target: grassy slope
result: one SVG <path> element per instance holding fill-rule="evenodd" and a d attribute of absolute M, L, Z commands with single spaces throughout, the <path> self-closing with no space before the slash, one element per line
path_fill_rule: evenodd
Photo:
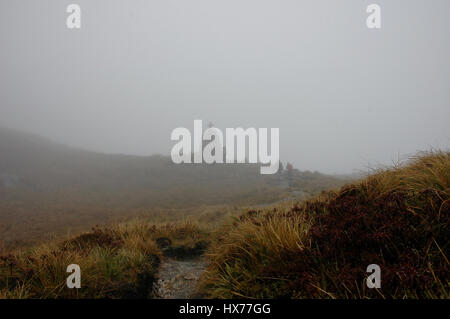
<path fill-rule="evenodd" d="M 209 251 L 211 262 L 208 275 L 203 280 L 205 289 L 211 297 L 224 298 L 242 297 L 269 298 L 448 298 L 450 271 L 448 259 L 449 246 L 450 190 L 450 153 L 435 152 L 413 159 L 409 165 L 379 171 L 359 183 L 346 186 L 337 191 L 331 191 L 293 207 L 287 206 L 261 211 L 249 211 L 221 230 Z M 374 263 L 381 266 L 382 288 L 378 290 L 370 290 L 365 287 L 366 267 Z"/>
<path fill-rule="evenodd" d="M 288 190 L 284 187 L 280 187 L 280 175 L 270 176 L 260 174 L 258 165 L 243 164 L 213 165 L 175 165 L 169 157 L 159 156 L 140 157 L 136 156 L 102 154 L 81 150 L 57 144 L 37 136 L 0 128 L 0 255 L 3 247 L 10 248 L 33 244 L 39 241 L 48 239 L 47 234 L 65 235 L 68 231 L 77 232 L 87 229 L 96 224 L 109 224 L 125 219 L 139 217 L 158 218 L 165 214 L 169 220 L 174 220 L 202 207 L 213 207 L 225 203 L 233 205 L 249 205 L 274 202 L 285 197 Z M 302 174 L 298 172 L 292 178 L 293 182 L 305 182 L 293 188 L 308 192 L 316 191 L 317 185 L 324 187 L 343 183 L 343 181 L 326 175 L 318 174 Z"/>
<path fill-rule="evenodd" d="M 152 285 L 163 254 L 168 256 L 200 253 L 210 244 L 207 254 L 211 262 L 207 273 L 202 280 L 204 290 L 210 297 L 295 298 L 378 298 L 448 298 L 449 279 L 448 243 L 450 168 L 450 153 L 434 153 L 413 160 L 408 166 L 383 170 L 356 184 L 346 186 L 337 191 L 325 192 L 316 197 L 294 206 L 286 205 L 258 210 L 250 210 L 239 216 L 224 207 L 205 211 L 197 215 L 194 222 L 187 221 L 167 224 L 155 224 L 148 222 L 136 222 L 123 224 L 110 228 L 95 228 L 90 232 L 62 241 L 57 241 L 0 257 L 0 298 L 97 298 L 106 297 L 119 298 L 150 297 Z M 382 289 L 369 291 L 365 286 L 366 266 L 373 263 L 380 264 L 382 272 Z M 82 271 L 82 290 L 70 290 L 65 287 L 67 264 L 80 264 Z M 170 247 L 163 252 L 162 244 L 170 242 Z M 233 220 L 228 224 L 220 226 L 221 220 Z"/>
<path fill-rule="evenodd" d="M 0 298 L 144 298 L 151 297 L 152 287 L 163 253 L 161 243 L 170 243 L 171 252 L 178 254 L 186 252 L 191 255 L 202 252 L 208 243 L 207 230 L 191 222 L 183 222 L 175 224 L 163 224 L 157 225 L 144 222 L 134 222 L 120 225 L 113 228 L 103 228 L 95 227 L 91 231 L 64 241 L 57 241 L 20 252 L 6 255 L 0 257 Z M 66 271 L 66 267 L 71 264 L 78 264 L 81 269 L 81 279 L 82 289 L 67 289 L 66 280 L 69 275 Z"/>
<path fill-rule="evenodd" d="M 106 297 L 119 298 L 150 297 L 153 281 L 163 254 L 161 243 L 170 242 L 170 249 L 165 249 L 165 255 L 195 254 L 202 251 L 210 244 L 207 254 L 210 259 L 209 272 L 202 278 L 204 291 L 211 297 L 224 298 L 246 297 L 258 298 L 449 298 L 449 280 L 448 245 L 449 241 L 450 153 L 433 153 L 414 159 L 408 166 L 382 170 L 356 184 L 345 186 L 339 190 L 327 192 L 294 206 L 287 205 L 246 212 L 224 226 L 215 227 L 231 213 L 222 209 L 207 210 L 196 217 L 196 222 L 182 222 L 156 225 L 148 222 L 127 223 L 111 228 L 95 228 L 90 232 L 62 241 L 56 241 L 30 249 L 0 257 L 0 298 L 97 298 Z M 65 287 L 67 264 L 80 264 L 82 271 L 82 290 L 70 290 Z M 382 273 L 382 288 L 378 290 L 367 290 L 365 283 L 367 264 L 380 264 Z"/>
<path fill-rule="evenodd" d="M 448 242 L 450 167 L 450 153 L 437 152 L 416 158 L 407 166 L 381 170 L 361 182 L 321 194 L 295 206 L 284 204 L 276 207 L 248 211 L 221 228 L 216 228 L 230 213 L 236 216 L 236 209 L 216 204 L 226 202 L 236 205 L 275 200 L 281 194 L 269 185 L 278 183 L 276 176 L 262 182 L 266 188 L 260 188 L 261 178 L 256 168 L 190 166 L 187 170 L 176 168 L 162 157 L 144 158 L 105 155 L 79 151 L 40 141 L 28 135 L 18 136 L 26 142 L 17 143 L 19 137 L 2 133 L 2 149 L 1 172 L 20 176 L 19 189 L 0 189 L 0 234 L 4 235 L 22 233 L 34 239 L 44 232 L 64 229 L 63 225 L 84 227 L 99 222 L 103 224 L 116 216 L 146 216 L 149 221 L 128 223 L 109 228 L 95 228 L 90 232 L 62 241 L 55 241 L 0 257 L 0 298 L 31 297 L 35 298 L 80 297 L 148 297 L 163 252 L 158 245 L 159 239 L 168 238 L 172 243 L 166 254 L 194 253 L 203 249 L 209 241 L 213 242 L 208 252 L 211 262 L 208 275 L 203 278 L 204 289 L 211 297 L 320 298 L 353 298 L 376 297 L 415 298 L 448 297 L 449 283 Z M 342 181 L 315 173 L 292 171 L 291 190 L 307 190 L 311 193 L 328 185 L 339 185 Z M 65 289 L 66 266 L 73 263 L 81 265 L 84 290 Z M 369 291 L 365 286 L 366 266 L 373 263 L 380 264 L 382 272 L 382 289 Z M 187 216 L 195 216 L 196 224 L 181 221 Z M 153 224 L 160 220 L 171 224 Z M 113 210 L 120 202 L 128 203 Z M 161 208 L 151 198 L 158 198 Z M 49 193 L 56 199 L 41 196 Z M 65 189 L 56 193 L 53 187 Z M 197 182 L 197 188 L 187 182 Z"/>

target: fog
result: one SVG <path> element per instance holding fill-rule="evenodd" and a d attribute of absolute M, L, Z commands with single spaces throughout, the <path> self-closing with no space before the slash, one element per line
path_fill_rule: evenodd
<path fill-rule="evenodd" d="M 144 155 L 159 153 L 169 155 L 174 142 L 170 140 L 171 131 L 179 126 L 192 129 L 195 118 L 213 122 L 219 128 L 235 127 L 280 128 L 280 160 L 292 162 L 296 168 L 331 173 L 348 173 L 391 162 L 432 147 L 447 149 L 450 145 L 450 31 L 449 24 L 450 2 L 446 0 L 374 0 L 368 1 L 300 0 L 114 0 L 28 1 L 2 0 L 0 4 L 0 125 L 38 134 L 69 145 L 102 152 Z M 82 29 L 72 31 L 66 27 L 66 6 L 74 1 L 82 8 Z M 382 29 L 372 31 L 366 27 L 366 6 L 371 3 L 380 4 L 382 11 Z"/>

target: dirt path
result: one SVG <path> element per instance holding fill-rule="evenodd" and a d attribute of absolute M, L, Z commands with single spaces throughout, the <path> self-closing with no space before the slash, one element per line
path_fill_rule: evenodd
<path fill-rule="evenodd" d="M 198 293 L 198 281 L 202 273 L 206 268 L 206 262 L 203 256 L 201 258 L 186 260 L 178 260 L 170 258 L 163 261 L 160 267 L 157 281 L 154 287 L 154 298 L 159 299 L 189 299 L 202 297 Z"/>

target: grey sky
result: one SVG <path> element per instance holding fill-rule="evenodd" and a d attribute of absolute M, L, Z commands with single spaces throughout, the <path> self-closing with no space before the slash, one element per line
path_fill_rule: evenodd
<path fill-rule="evenodd" d="M 450 0 L 373 0 L 369 1 L 353 0 L 139 0 L 116 1 L 110 0 L 33 1 L 2 0 L 0 4 L 0 125 L 36 133 L 70 145 L 106 152 L 149 155 L 155 153 L 169 154 L 174 142 L 170 141 L 170 132 L 179 125 L 192 129 L 194 119 L 210 120 L 219 127 L 280 127 L 280 153 L 282 161 L 292 161 L 297 168 L 334 173 L 342 173 L 378 164 L 388 164 L 399 157 L 432 147 L 448 148 L 450 144 L 450 25 Z M 366 6 L 371 3 L 381 4 L 382 12 L 382 30 L 368 30 L 365 24 Z M 82 8 L 82 30 L 66 29 L 66 6 L 77 2 Z"/>

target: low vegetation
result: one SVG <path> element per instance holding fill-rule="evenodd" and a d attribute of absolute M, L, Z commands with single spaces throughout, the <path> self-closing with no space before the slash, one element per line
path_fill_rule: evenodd
<path fill-rule="evenodd" d="M 273 176 L 261 177 L 256 166 L 191 166 L 184 168 L 175 166 L 163 157 L 142 158 L 99 154 L 66 148 L 27 136 L 19 137 L 7 132 L 0 136 L 0 183 L 0 298 L 150 298 L 160 264 L 167 258 L 182 259 L 205 255 L 208 267 L 201 279 L 201 295 L 213 298 L 449 298 L 450 153 L 438 151 L 419 155 L 404 165 L 377 170 L 361 181 L 345 185 L 342 179 L 311 172 L 301 172 L 290 167 Z M 66 288 L 67 268 L 69 264 L 78 264 L 82 271 L 82 289 Z M 381 289 L 367 289 L 367 265 L 376 264 L 381 267 Z M 103 223 L 87 232 L 83 230 L 97 223 Z M 60 239 L 46 240 L 48 232 Z M 292 198 L 303 199 L 294 204 Z M 69 229 L 73 232 L 61 239 Z"/>
<path fill-rule="evenodd" d="M 22 252 L 0 256 L 0 298 L 147 298 L 152 296 L 152 288 L 159 265 L 164 256 L 169 254 L 175 257 L 202 253 L 208 244 L 208 231 L 197 224 L 189 221 L 173 224 L 174 223 L 156 225 L 146 222 L 137 221 L 110 228 L 95 227 L 90 231 L 69 239 L 39 246 Z M 78 264 L 82 271 L 82 289 L 67 289 L 66 280 L 69 275 L 66 271 L 69 264 Z"/>
<path fill-rule="evenodd" d="M 176 221 L 188 216 L 203 214 L 204 210 L 211 210 L 224 204 L 235 206 L 266 204 L 279 201 L 294 191 L 300 191 L 311 194 L 317 191 L 343 184 L 344 180 L 318 173 L 300 172 L 294 169 L 273 175 L 261 175 L 259 164 L 177 165 L 168 156 L 135 156 L 98 153 L 67 147 L 33 135 L 0 128 L 0 251 L 17 247 L 32 246 L 50 239 L 49 234 L 59 236 L 66 235 L 68 231 L 75 233 L 89 229 L 96 224 L 108 225 L 127 221 L 138 217 L 153 221 Z"/>
<path fill-rule="evenodd" d="M 449 263 L 450 173 L 450 153 L 436 152 L 423 155 L 412 160 L 408 165 L 380 170 L 359 183 L 345 186 L 337 191 L 329 191 L 297 205 L 280 207 L 267 210 L 251 210 L 220 230 L 208 253 L 211 263 L 207 274 L 203 280 L 203 288 L 213 298 L 445 298 L 449 298 Z M 366 267 L 371 264 L 378 264 L 381 268 L 382 278 L 381 289 L 368 289 L 365 282 L 367 276 Z"/>

